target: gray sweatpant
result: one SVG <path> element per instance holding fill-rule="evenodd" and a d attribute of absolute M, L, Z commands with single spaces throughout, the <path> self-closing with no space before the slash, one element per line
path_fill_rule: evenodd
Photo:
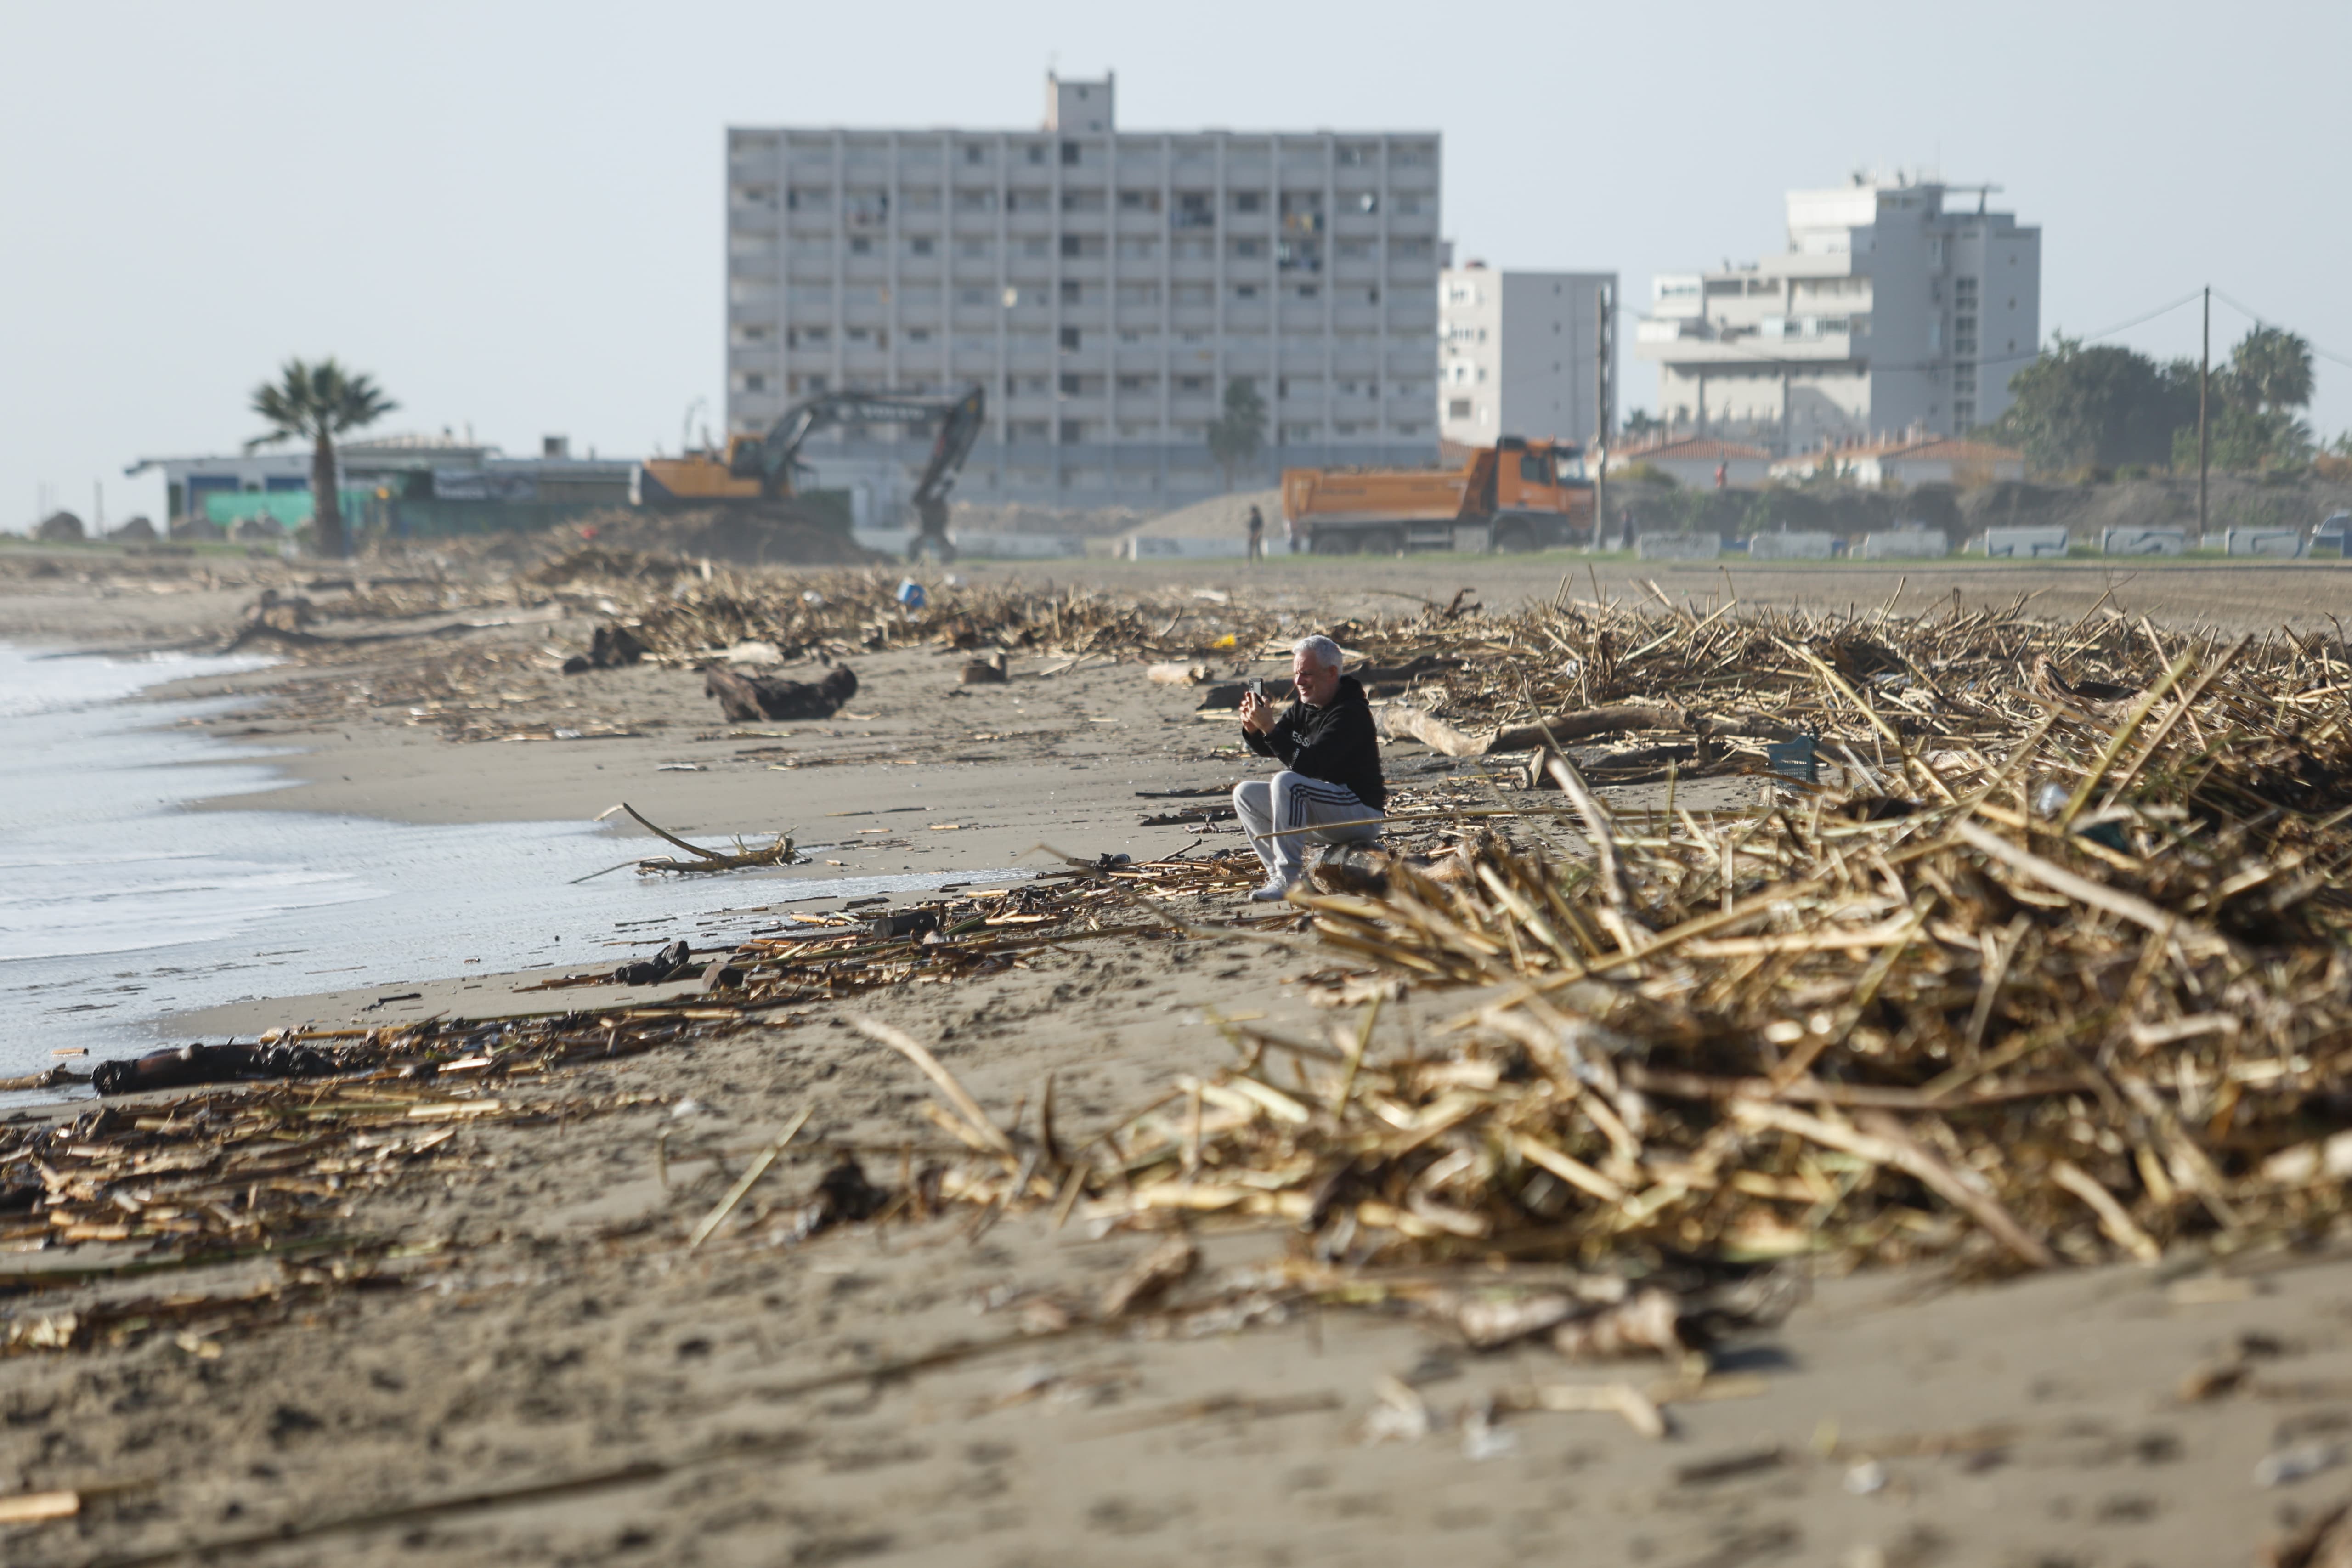
<path fill-rule="evenodd" d="M 1284 770 L 1267 781 L 1247 780 L 1236 785 L 1233 796 L 1237 816 L 1269 876 L 1286 884 L 1298 879 L 1308 844 L 1363 841 L 1378 837 L 1380 811 L 1364 805 L 1353 792 L 1344 786 Z M 1313 828 L 1317 831 L 1281 833 L 1283 829 Z M 1356 824 L 1345 826 L 1323 826 L 1327 824 Z"/>

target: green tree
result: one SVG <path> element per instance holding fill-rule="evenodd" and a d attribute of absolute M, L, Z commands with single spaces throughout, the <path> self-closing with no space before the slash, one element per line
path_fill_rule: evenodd
<path fill-rule="evenodd" d="M 2050 350 L 2014 374 L 2009 385 L 2015 400 L 1991 428 L 1997 438 L 2021 448 L 2037 468 L 2059 470 L 2087 466 L 2114 467 L 2127 463 L 2163 464 L 2172 456 L 2173 434 L 2184 422 L 2193 428 L 2196 414 L 2194 367 L 2184 387 L 2178 366 L 2161 368 L 2150 358 L 2117 346 L 2086 347 L 2062 333 L 2055 334 Z"/>
<path fill-rule="evenodd" d="M 2298 410 L 2308 405 L 2314 392 L 2313 353 L 2306 339 L 2282 329 L 2259 326 L 2249 332 L 2231 351 L 2228 372 L 2233 401 L 2245 401 L 2265 411 Z"/>
<path fill-rule="evenodd" d="M 2312 354 L 2307 340 L 2283 329 L 2257 326 L 2238 342 L 2224 366 L 2213 373 L 2208 398 L 2209 460 L 2213 468 L 2238 472 L 2307 460 L 2314 445 L 2312 433 L 2299 412 L 2308 405 L 2314 390 Z M 2173 442 L 2174 467 L 2194 468 L 2198 460 L 2197 433 L 2193 419 L 2186 429 L 2176 432 Z M 2195 366 L 2182 362 L 2193 389 Z"/>
<path fill-rule="evenodd" d="M 316 547 L 322 555 L 339 559 L 349 552 L 340 507 L 334 440 L 342 434 L 366 426 L 399 405 L 383 394 L 368 374 L 348 374 L 332 356 L 312 364 L 294 357 L 284 363 L 278 383 L 263 383 L 253 392 L 250 408 L 272 426 L 268 432 L 245 443 L 247 452 L 286 440 L 308 439 L 313 444 L 312 489 Z"/>
<path fill-rule="evenodd" d="M 1255 461 L 1265 445 L 1266 410 L 1252 382 L 1244 377 L 1229 380 L 1223 398 L 1223 414 L 1207 427 L 1207 447 L 1223 472 L 1225 490 L 1233 489 L 1236 470 Z"/>

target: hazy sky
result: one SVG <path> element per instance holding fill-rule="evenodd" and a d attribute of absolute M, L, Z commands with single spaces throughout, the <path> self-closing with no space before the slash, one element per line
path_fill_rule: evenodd
<path fill-rule="evenodd" d="M 2094 331 L 2210 283 L 2352 361 L 2352 216 L 2342 164 L 2352 138 L 2352 5 L 2116 4 L 1532 5 L 1182 4 L 780 5 L 101 3 L 0 5 L 0 527 L 26 528 L 41 482 L 84 516 L 102 478 L 109 517 L 162 512 L 161 481 L 121 477 L 138 456 L 226 450 L 256 431 L 247 396 L 287 354 L 331 354 L 373 373 L 403 406 L 383 429 L 465 428 L 520 453 L 550 431 L 611 454 L 676 444 L 690 400 L 722 401 L 723 129 L 730 123 L 1028 128 L 1041 118 L 1044 71 L 1117 71 L 1124 127 L 1433 129 L 1444 133 L 1444 232 L 1494 266 L 1618 268 L 1629 300 L 1646 300 L 1650 277 L 1780 247 L 1784 187 L 1834 184 L 1858 165 L 1938 166 L 1950 180 L 2000 182 L 1999 202 L 2044 228 L 2043 330 Z M 2352 426 L 2352 363 L 2321 360 L 2315 423 L 2325 436 Z M 2165 356 L 2196 350 L 2197 313 L 2184 309 L 2116 340 Z M 1655 374 L 1628 361 L 1627 405 L 1653 403 Z M 2217 304 L 2216 353 L 2248 324 Z"/>

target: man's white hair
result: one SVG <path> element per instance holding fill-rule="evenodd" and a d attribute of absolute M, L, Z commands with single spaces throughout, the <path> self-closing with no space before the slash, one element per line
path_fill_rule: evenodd
<path fill-rule="evenodd" d="M 1344 663 L 1344 655 L 1339 645 L 1328 637 L 1314 635 L 1300 639 L 1292 646 L 1293 656 L 1305 656 L 1317 666 L 1337 669 Z"/>

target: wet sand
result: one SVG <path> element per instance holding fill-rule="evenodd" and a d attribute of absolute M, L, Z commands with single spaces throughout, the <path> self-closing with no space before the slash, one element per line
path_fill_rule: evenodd
<path fill-rule="evenodd" d="M 0 1529 L 0 1558 L 41 1565 L 132 1560 L 214 1542 L 253 1563 L 1360 1563 L 1437 1557 L 1471 1563 L 2191 1564 L 2251 1561 L 2258 1542 L 2352 1492 L 2336 1445 L 2352 1424 L 2352 1262 L 2321 1252 L 2066 1273 L 1961 1289 L 1924 1271 L 1821 1279 L 1789 1321 L 1720 1349 L 1712 1401 L 1675 1406 L 1664 1442 L 1606 1415 L 1477 1415 L 1488 1396 L 1536 1384 L 1667 1380 L 1655 1362 L 1583 1366 L 1535 1349 L 1473 1356 L 1399 1319 L 1337 1309 L 1196 1337 L 1024 1331 L 1026 1296 L 1094 1292 L 1153 1241 L 1016 1215 L 974 1237 L 971 1217 L 773 1240 L 822 1166 L 786 1156 L 752 1200 L 753 1223 L 694 1253 L 683 1238 L 754 1152 L 803 1108 L 829 1140 L 906 1141 L 927 1086 L 849 1026 L 871 1015 L 929 1042 L 985 1106 L 1007 1109 L 1051 1072 L 1079 1138 L 1187 1072 L 1232 1059 L 1211 1013 L 1312 1038 L 1332 1020 L 1289 984 L 1310 963 L 1264 944 L 1200 942 L 1044 949 L 1024 970 L 800 1009 L 778 1026 L 510 1088 L 508 1098 L 596 1108 L 539 1126 L 467 1126 L 459 1160 L 424 1179 L 349 1191 L 350 1230 L 399 1240 L 394 1289 L 330 1293 L 266 1325 L 230 1321 L 117 1350 L 21 1354 L 0 1363 L 11 1489 L 80 1489 L 78 1519 Z M 780 905 L 817 877 L 1037 865 L 1040 842 L 1076 854 L 1164 855 L 1193 836 L 1136 825 L 1141 790 L 1224 785 L 1239 775 L 1230 719 L 1196 721 L 1192 696 L 1118 665 L 961 689 L 954 658 L 905 651 L 861 660 L 854 718 L 733 738 L 690 673 L 650 668 L 517 682 L 513 716 L 592 716 L 631 739 L 459 743 L 364 703 L 345 721 L 296 721 L 265 701 L 218 722 L 303 748 L 269 805 L 434 823 L 589 818 L 625 797 L 665 826 L 707 838 L 794 829 L 813 865 L 709 882 L 711 910 Z M 523 992 L 541 973 L 403 983 L 416 997 L 368 1010 L 388 988 L 258 1000 L 178 1021 L 206 1038 L 301 1021 L 604 1006 L 660 992 Z M 1731 573 L 1738 595 L 2041 597 L 2053 615 L 2090 614 L 2110 580 L 2076 564 Z M 2150 571 L 2109 602 L 2166 626 L 2202 616 L 2322 624 L 2344 576 L 2319 566 Z M 1273 563 L 1254 582 L 1360 614 L 1393 590 L 1550 595 L 1567 562 Z M 102 639 L 193 637 L 235 610 L 195 595 L 120 595 L 85 605 Z M 0 583 L 0 637 L 65 636 L 75 595 Z M 161 1289 L 194 1292 L 300 1279 L 300 1264 L 252 1260 L 173 1272 Z M 1602 592 L 1721 593 L 1718 573 L 1601 565 Z M 1061 580 L 1238 585 L 1244 572 L 1087 563 Z M 1362 1440 L 1401 1384 L 1418 1392 L 1431 1429 L 1414 1441 Z M 1391 1041 L 1476 1000 L 1460 990 L 1409 994 L 1381 1024 Z M 2312 1444 L 2317 1474 L 2276 1489 L 2254 1484 L 2263 1455 Z M 129 1278 L 42 1294 L 38 1312 L 156 1291 Z M 1276 1256 L 1279 1233 L 1210 1234 L 1212 1266 Z M 2225 1363 L 2241 1373 L 2217 1398 L 2183 1403 L 2184 1379 Z M 1389 752 L 1396 779 L 1462 768 L 1402 743 Z M 584 641 L 584 623 L 496 635 Z M 376 675 L 348 667 L 303 676 L 345 688 Z M 616 861 L 654 841 L 615 832 Z M 0 1273 L 54 1260 L 0 1253 Z"/>

